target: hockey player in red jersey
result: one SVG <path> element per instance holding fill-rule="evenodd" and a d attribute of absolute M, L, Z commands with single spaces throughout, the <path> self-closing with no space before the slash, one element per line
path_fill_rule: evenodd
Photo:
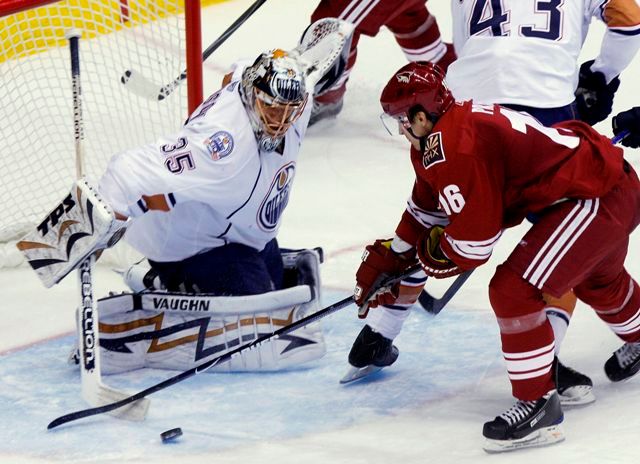
<path fill-rule="evenodd" d="M 543 293 L 558 297 L 573 288 L 579 299 L 591 307 L 625 344 L 607 362 L 604 369 L 612 382 L 628 378 L 640 370 L 640 288 L 623 267 L 630 235 L 640 221 L 640 181 L 631 166 L 623 159 L 623 151 L 583 122 L 571 121 L 546 128 L 531 116 L 498 106 L 455 102 L 444 82 L 442 71 L 429 63 L 410 63 L 399 70 L 386 85 L 380 101 L 386 114 L 398 120 L 406 136 L 412 143 L 411 158 L 416 174 L 412 198 L 397 227 L 395 237 L 388 242 L 378 241 L 368 246 L 357 274 L 356 301 L 360 306 L 372 301 L 392 304 L 399 296 L 396 288 L 372 294 L 381 275 L 402 271 L 418 259 L 428 276 L 442 278 L 485 264 L 504 229 L 520 224 L 530 212 L 539 218 L 496 272 L 489 285 L 490 300 L 500 328 L 502 349 L 516 404 L 507 411 L 484 425 L 485 449 L 493 452 L 552 443 L 564 439 L 559 425 L 564 418 L 555 387 L 554 333 L 544 311 Z M 617 131 L 633 128 L 637 121 L 632 110 L 615 118 L 625 124 Z M 378 357 L 393 357 L 393 348 L 390 342 L 379 350 Z M 443 215 L 449 220 L 443 228 L 441 219 Z"/>
<path fill-rule="evenodd" d="M 355 27 L 348 61 L 344 72 L 338 81 L 315 99 L 311 114 L 310 125 L 320 120 L 337 115 L 342 109 L 347 80 L 356 60 L 358 42 L 361 35 L 375 37 L 384 25 L 393 33 L 398 44 L 409 61 L 428 61 L 436 63 L 444 69 L 456 58 L 452 45 L 442 42 L 439 29 L 435 18 L 431 16 L 425 5 L 426 0 L 405 0 L 401 2 L 393 0 L 321 0 L 311 17 L 312 23 L 322 18 L 335 17 L 352 23 Z"/>

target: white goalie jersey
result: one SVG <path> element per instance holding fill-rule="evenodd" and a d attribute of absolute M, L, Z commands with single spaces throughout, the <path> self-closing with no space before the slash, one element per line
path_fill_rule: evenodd
<path fill-rule="evenodd" d="M 199 253 L 230 243 L 239 243 L 260 250 L 277 234 L 296 172 L 297 160 L 310 114 L 311 100 L 301 116 L 285 134 L 283 152 L 268 152 L 259 148 L 239 92 L 239 81 L 235 80 L 209 98 L 198 107 L 178 134 L 161 138 L 155 143 L 114 156 L 100 182 L 99 190 L 116 212 L 135 218 L 124 239 L 146 257 L 156 261 L 179 261 Z M 235 75 L 240 77 L 242 68 L 237 68 Z"/>
<path fill-rule="evenodd" d="M 454 29 L 454 45 L 459 58 L 448 68 L 447 83 L 457 100 L 474 100 L 485 104 L 502 103 L 547 108 L 565 106 L 573 101 L 578 78 L 577 61 L 592 18 L 603 21 L 607 26 L 599 55 L 591 69 L 602 72 L 609 81 L 621 73 L 633 59 L 640 45 L 640 6 L 637 0 L 500 0 L 452 0 L 452 13 Z"/>

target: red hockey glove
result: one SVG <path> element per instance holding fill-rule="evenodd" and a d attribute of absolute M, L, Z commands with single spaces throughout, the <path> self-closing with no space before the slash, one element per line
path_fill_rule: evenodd
<path fill-rule="evenodd" d="M 391 239 L 385 240 L 376 240 L 374 244 L 367 246 L 363 255 L 361 264 L 356 274 L 356 286 L 354 290 L 354 300 L 360 308 L 358 314 L 359 318 L 365 318 L 370 308 L 374 308 L 380 305 L 387 305 L 392 304 L 399 298 L 399 283 L 387 288 L 379 288 L 382 281 L 389 277 L 400 274 L 408 268 L 417 262 L 412 251 L 401 254 L 396 253 L 390 249 Z"/>
<path fill-rule="evenodd" d="M 440 246 L 440 241 L 445 229 L 440 226 L 433 226 L 425 232 L 422 237 L 418 240 L 417 247 L 418 258 L 427 275 L 437 278 L 447 278 L 464 272 L 456 264 L 445 256 Z"/>

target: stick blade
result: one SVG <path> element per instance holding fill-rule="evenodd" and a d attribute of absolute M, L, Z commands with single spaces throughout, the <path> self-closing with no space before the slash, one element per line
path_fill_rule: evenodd
<path fill-rule="evenodd" d="M 435 314 L 434 308 L 435 298 L 424 290 L 420 294 L 418 300 L 419 305 L 427 312 L 431 314 Z"/>
<path fill-rule="evenodd" d="M 440 298 L 435 298 L 425 291 L 424 289 L 419 296 L 418 302 L 426 312 L 436 315 L 441 311 L 457 293 L 462 286 L 468 279 L 475 270 L 471 269 L 464 272 L 457 276 L 455 280 Z"/>
<path fill-rule="evenodd" d="M 156 101 L 161 100 L 165 97 L 161 93 L 161 86 L 151 81 L 139 72 L 133 69 L 127 69 L 122 75 L 120 79 L 121 83 L 129 90 L 133 93 L 144 98 Z"/>

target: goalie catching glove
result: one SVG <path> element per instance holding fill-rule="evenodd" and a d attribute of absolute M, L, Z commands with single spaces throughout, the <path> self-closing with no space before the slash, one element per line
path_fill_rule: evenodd
<path fill-rule="evenodd" d="M 389 287 L 380 287 L 381 283 L 388 278 L 401 274 L 417 262 L 413 249 L 403 253 L 396 253 L 391 247 L 392 239 L 380 239 L 367 246 L 362 257 L 362 262 L 356 274 L 356 286 L 354 290 L 354 299 L 359 308 L 358 316 L 362 319 L 366 317 L 370 308 L 374 308 L 380 305 L 411 304 L 415 302 L 421 288 L 416 292 L 414 287 L 409 287 L 411 291 L 403 292 L 404 286 L 401 281 Z"/>
<path fill-rule="evenodd" d="M 417 248 L 418 258 L 426 274 L 436 278 L 445 278 L 457 275 L 464 271 L 460 268 L 443 253 L 440 244 L 441 239 L 444 232 L 444 228 L 436 225 L 428 229 L 418 241 Z"/>
<path fill-rule="evenodd" d="M 113 211 L 101 198 L 97 191 L 83 178 L 74 183 L 69 194 L 51 211 L 37 227 L 16 244 L 43 283 L 48 288 L 56 284 L 88 257 L 92 254 L 115 245 L 124 233 L 126 221 L 117 220 Z"/>

